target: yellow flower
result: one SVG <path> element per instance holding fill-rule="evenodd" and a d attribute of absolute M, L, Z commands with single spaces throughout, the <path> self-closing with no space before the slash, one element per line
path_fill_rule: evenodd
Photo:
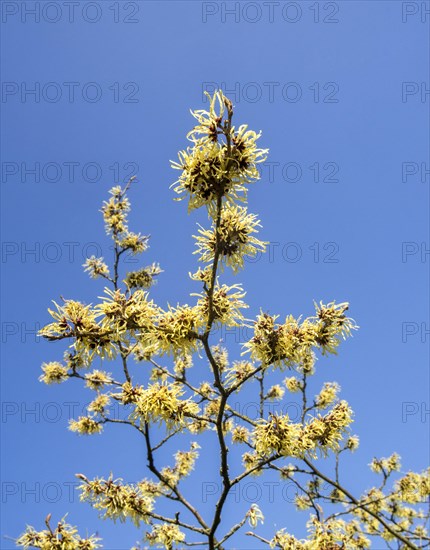
<path fill-rule="evenodd" d="M 323 387 L 319 394 L 315 398 L 315 404 L 318 409 L 325 409 L 334 403 L 340 390 L 340 386 L 335 382 L 326 382 Z"/>
<path fill-rule="evenodd" d="M 226 381 L 229 386 L 232 386 L 242 381 L 252 373 L 256 369 L 251 362 L 247 361 L 234 361 L 232 367 L 228 368 L 226 376 Z"/>
<path fill-rule="evenodd" d="M 194 416 L 198 414 L 199 410 L 199 406 L 191 400 L 182 400 L 183 391 L 179 385 L 173 384 L 162 384 L 157 383 L 149 385 L 147 389 L 143 390 L 136 401 L 135 409 L 131 416 L 131 419 L 140 423 L 150 422 L 159 423 L 164 421 L 169 429 L 179 426 L 185 426 L 185 419 L 189 416 Z"/>
<path fill-rule="evenodd" d="M 289 391 L 292 393 L 295 393 L 301 391 L 303 386 L 302 382 L 297 379 L 297 377 L 293 376 L 291 377 L 287 377 L 284 381 L 284 383 Z"/>
<path fill-rule="evenodd" d="M 149 519 L 149 514 L 153 508 L 153 504 L 156 494 L 146 491 L 144 484 L 137 484 L 133 485 L 123 484 L 121 479 L 113 480 L 111 475 L 106 481 L 102 478 L 96 478 L 90 481 L 80 474 L 76 476 L 85 481 L 79 488 L 81 491 L 81 501 L 89 502 L 94 508 L 102 512 L 102 517 L 125 522 L 128 517 L 138 528 L 141 522 L 148 523 Z"/>
<path fill-rule="evenodd" d="M 129 289 L 137 289 L 135 288 L 149 289 L 156 281 L 155 277 L 162 272 L 158 264 L 153 263 L 152 265 L 148 266 L 137 271 L 129 272 L 126 277 L 124 281 Z"/>
<path fill-rule="evenodd" d="M 217 283 L 212 295 L 212 299 L 210 302 L 208 294 L 198 294 L 194 293 L 191 295 L 199 297 L 196 307 L 200 310 L 202 318 L 207 320 L 211 319 L 214 323 L 230 326 L 238 326 L 243 319 L 243 316 L 240 310 L 248 307 L 246 303 L 241 300 L 245 295 L 245 293 L 240 285 L 225 285 L 219 286 Z"/>
<path fill-rule="evenodd" d="M 105 221 L 106 232 L 113 235 L 116 239 L 116 236 L 127 231 L 127 214 L 130 209 L 130 203 L 120 186 L 116 186 L 109 191 L 112 196 L 110 197 L 108 201 L 104 201 L 103 205 L 101 210 Z"/>
<path fill-rule="evenodd" d="M 353 435 L 348 438 L 346 444 L 347 449 L 354 451 L 358 448 L 359 444 L 359 438 L 357 435 Z"/>
<path fill-rule="evenodd" d="M 274 365 L 282 369 L 286 367 L 301 366 L 310 362 L 313 363 L 313 354 L 310 348 L 314 342 L 314 333 L 313 326 L 307 319 L 301 324 L 291 316 L 287 317 L 285 323 L 281 325 L 276 323 L 277 316 L 271 316 L 266 313 L 262 313 L 258 316 L 254 326 L 254 335 L 252 339 L 244 345 L 246 351 L 250 352 L 252 358 L 261 361 L 264 366 Z"/>
<path fill-rule="evenodd" d="M 235 426 L 232 431 L 232 442 L 235 443 L 245 443 L 248 441 L 249 437 L 249 431 L 243 426 Z"/>
<path fill-rule="evenodd" d="M 69 377 L 68 372 L 68 368 L 64 366 L 58 362 L 50 362 L 48 363 L 43 363 L 42 367 L 43 375 L 39 376 L 39 381 L 46 383 L 44 384 L 60 383 L 64 381 Z"/>
<path fill-rule="evenodd" d="M 218 286 L 217 283 L 212 296 L 212 302 L 207 294 L 191 294 L 199 297 L 197 304 L 203 318 L 207 320 L 210 318 L 218 324 L 229 326 L 238 326 L 243 319 L 243 316 L 240 310 L 249 307 L 242 299 L 245 295 L 240 285 L 226 285 Z"/>
<path fill-rule="evenodd" d="M 298 510 L 305 510 L 311 507 L 311 502 L 309 498 L 303 495 L 296 495 L 295 498 L 295 504 Z"/>
<path fill-rule="evenodd" d="M 340 401 L 324 416 L 319 415 L 313 419 L 304 427 L 303 434 L 303 438 L 307 439 L 313 443 L 315 447 L 321 451 L 323 455 L 327 455 L 329 449 L 336 451 L 340 448 L 339 443 L 342 439 L 347 429 L 352 422 L 352 411 L 346 401 Z"/>
<path fill-rule="evenodd" d="M 27 526 L 26 530 L 15 542 L 17 546 L 21 547 L 25 550 L 32 548 L 39 548 L 43 550 L 70 550 L 74 549 L 87 550 L 95 550 L 102 547 L 98 543 L 101 539 L 93 535 L 87 538 L 81 538 L 76 528 L 70 525 L 65 522 L 65 517 L 58 522 L 55 528 L 49 526 L 51 516 L 49 513 L 45 521 L 48 527 L 48 529 L 37 532 L 32 526 Z"/>
<path fill-rule="evenodd" d="M 99 394 L 87 407 L 88 411 L 97 414 L 103 415 L 105 412 L 106 407 L 110 404 L 110 399 L 109 395 L 105 394 Z"/>
<path fill-rule="evenodd" d="M 101 424 L 90 417 L 82 416 L 77 420 L 69 420 L 69 429 L 74 432 L 76 432 L 80 435 L 90 435 L 102 432 L 103 426 Z"/>
<path fill-rule="evenodd" d="M 212 262 L 217 252 L 220 256 L 221 263 L 220 268 L 224 265 L 231 267 L 235 274 L 239 269 L 244 267 L 244 260 L 245 256 L 254 257 L 259 252 L 264 252 L 267 243 L 261 241 L 253 236 L 260 224 L 257 218 L 254 214 L 248 214 L 246 208 L 227 203 L 222 210 L 218 230 L 214 221 L 210 230 L 206 229 L 200 228 L 197 236 L 194 236 L 197 243 L 197 249 L 195 253 L 200 255 L 200 261 L 205 263 Z"/>
<path fill-rule="evenodd" d="M 144 252 L 148 247 L 148 236 L 144 236 L 139 233 L 139 234 L 128 231 L 124 231 L 125 234 L 122 237 L 118 242 L 118 243 L 123 250 L 130 250 L 133 255 L 135 255 Z"/>
<path fill-rule="evenodd" d="M 172 550 L 173 546 L 182 542 L 185 540 L 185 534 L 181 532 L 178 526 L 171 524 L 164 523 L 160 524 L 153 524 L 151 533 L 146 533 L 146 538 L 151 546 L 155 545 L 156 546 L 163 547 L 168 550 Z"/>
<path fill-rule="evenodd" d="M 316 332 L 315 339 L 316 343 L 320 348 L 323 354 L 331 353 L 336 354 L 340 339 L 345 339 L 351 335 L 352 331 L 358 328 L 353 319 L 346 317 L 345 313 L 349 308 L 348 302 L 337 304 L 334 302 L 324 305 L 321 301 L 319 305 L 315 303 L 316 316 L 311 319 L 316 321 Z"/>
<path fill-rule="evenodd" d="M 249 524 L 254 528 L 257 526 L 258 522 L 264 523 L 264 516 L 259 508 L 257 504 L 253 503 L 247 514 Z"/>
<path fill-rule="evenodd" d="M 117 394 L 111 394 L 111 397 L 119 401 L 125 405 L 131 404 L 135 404 L 141 399 L 144 394 L 144 388 L 139 385 L 132 386 L 134 385 L 128 381 L 123 384 L 121 388 L 121 392 Z"/>
<path fill-rule="evenodd" d="M 251 475 L 255 476 L 259 476 L 263 473 L 262 469 L 258 467 L 261 461 L 259 456 L 256 454 L 247 452 L 242 455 L 242 461 L 246 470 L 253 470 Z"/>
<path fill-rule="evenodd" d="M 180 195 L 178 200 L 189 197 L 189 210 L 207 205 L 210 215 L 214 213 L 217 201 L 224 197 L 230 201 L 241 199 L 246 195 L 246 185 L 259 179 L 260 175 L 257 169 L 257 164 L 264 161 L 267 155 L 267 150 L 257 149 L 256 142 L 261 134 L 248 130 L 246 125 L 240 126 L 237 130 L 230 124 L 233 113 L 232 103 L 218 90 L 210 100 L 210 111 L 197 110 L 193 114 L 199 123 L 188 135 L 189 140 L 193 143 L 192 147 L 178 153 L 179 162 L 172 162 L 172 167 L 182 172 L 173 190 Z M 216 101 L 219 105 L 219 111 L 216 110 Z M 223 118 L 227 107 L 227 118 Z"/>
<path fill-rule="evenodd" d="M 96 322 L 96 312 L 92 310 L 90 305 L 85 305 L 80 302 L 66 299 L 62 307 L 55 302 L 56 310 L 47 309 L 55 321 L 41 329 L 40 334 L 48 340 L 54 340 L 66 338 L 74 338 L 73 346 L 77 355 L 85 356 L 84 362 L 89 363 L 95 354 L 102 357 L 113 358 L 116 354 L 116 349 L 109 336 L 108 332 Z"/>
<path fill-rule="evenodd" d="M 269 389 L 266 395 L 266 399 L 271 400 L 280 399 L 284 396 L 285 390 L 278 383 L 270 388 Z"/>
<path fill-rule="evenodd" d="M 204 324 L 204 320 L 202 316 L 200 307 L 191 307 L 187 305 L 174 307 L 169 306 L 168 311 L 158 314 L 158 323 L 152 334 L 148 335 L 149 340 L 156 348 L 159 354 L 172 354 L 176 357 L 191 354 L 199 349 L 201 344 L 198 338 L 198 331 Z"/>
<path fill-rule="evenodd" d="M 420 502 L 424 502 L 430 495 L 430 468 L 420 474 L 418 473 L 410 472 L 396 482 L 395 489 L 399 491 L 401 500 L 404 502 L 412 504 L 416 504 Z"/>
<path fill-rule="evenodd" d="M 82 265 L 85 267 L 85 271 L 89 273 L 90 277 L 97 278 L 101 276 L 107 278 L 110 276 L 109 270 L 107 266 L 102 257 L 98 258 L 92 256 L 86 260 L 86 262 Z"/>
<path fill-rule="evenodd" d="M 296 366 L 299 370 L 307 374 L 313 374 L 313 368 L 315 357 L 312 348 L 320 349 L 322 354 L 335 353 L 341 339 L 351 335 L 351 331 L 357 328 L 353 320 L 345 316 L 345 311 L 349 308 L 347 303 L 337 305 L 333 302 L 325 306 L 321 302 L 320 306 L 316 305 L 317 315 L 306 319 L 301 322 L 292 316 L 288 316 L 283 324 L 276 323 L 277 316 L 271 316 L 265 313 L 261 313 L 254 324 L 254 337 L 244 345 L 246 351 L 250 352 L 252 358 L 261 361 L 264 366 L 273 365 L 280 368 Z"/>
<path fill-rule="evenodd" d="M 253 436 L 255 448 L 257 453 L 264 457 L 268 456 L 273 453 L 277 453 L 283 456 L 290 456 L 294 457 L 303 455 L 299 442 L 301 435 L 301 425 L 291 422 L 288 415 L 271 415 L 269 421 L 261 420 L 254 430 Z"/>
<path fill-rule="evenodd" d="M 104 371 L 98 370 L 94 370 L 90 373 L 85 374 L 86 384 L 87 387 L 93 390 L 97 390 L 102 388 L 106 385 L 111 384 L 112 380 L 111 374 Z"/>

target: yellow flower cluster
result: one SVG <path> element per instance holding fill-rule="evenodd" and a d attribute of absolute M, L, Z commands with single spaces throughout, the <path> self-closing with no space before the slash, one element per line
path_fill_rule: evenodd
<path fill-rule="evenodd" d="M 303 390 L 303 384 L 297 377 L 293 376 L 291 377 L 287 377 L 284 381 L 284 383 L 289 391 L 292 393 L 296 393 Z"/>
<path fill-rule="evenodd" d="M 124 190 L 119 186 L 115 186 L 110 191 L 111 196 L 108 201 L 104 201 L 101 211 L 103 215 L 107 234 L 111 235 L 115 243 L 120 246 L 123 251 L 129 250 L 133 254 L 137 254 L 145 251 L 148 245 L 148 237 L 128 231 L 127 215 L 130 209 L 130 202 L 126 196 L 127 186 Z"/>
<path fill-rule="evenodd" d="M 294 500 L 296 508 L 299 510 L 306 510 L 310 508 L 312 503 L 309 497 L 305 495 L 296 495 Z"/>
<path fill-rule="evenodd" d="M 93 370 L 92 372 L 86 373 L 84 377 L 86 380 L 86 386 L 93 390 L 98 390 L 103 388 L 103 387 L 112 383 L 112 378 L 110 374 L 104 371 L 98 370 Z"/>
<path fill-rule="evenodd" d="M 152 265 L 146 267 L 136 271 L 128 272 L 126 278 L 123 280 L 129 289 L 135 289 L 140 288 L 145 289 L 149 289 L 156 281 L 155 277 L 161 273 L 162 271 L 158 264 L 153 263 Z"/>
<path fill-rule="evenodd" d="M 216 253 L 218 253 L 221 261 L 220 268 L 224 265 L 231 267 L 235 273 L 240 269 L 244 267 L 244 262 L 245 256 L 254 257 L 259 252 L 264 252 L 266 244 L 253 236 L 260 224 L 256 215 L 247 213 L 247 209 L 236 205 L 227 203 L 221 213 L 218 230 L 214 221 L 212 227 L 208 229 L 199 228 L 198 235 L 194 236 L 197 243 L 197 249 L 195 253 L 200 255 L 200 261 L 205 263 L 213 261 Z"/>
<path fill-rule="evenodd" d="M 270 415 L 269 421 L 261 420 L 256 427 L 253 434 L 254 443 L 257 454 L 264 457 L 269 455 L 273 452 L 283 456 L 302 457 L 309 451 L 314 456 L 317 449 L 326 455 L 329 449 L 335 451 L 339 449 L 339 443 L 350 424 L 352 412 L 348 405 L 345 401 L 340 401 L 326 416 L 318 416 L 305 425 L 291 422 L 288 415 Z"/>
<path fill-rule="evenodd" d="M 76 527 L 70 525 L 65 522 L 65 518 L 62 518 L 54 529 L 50 528 L 42 531 L 37 531 L 31 526 L 27 526 L 26 530 L 15 542 L 17 546 L 27 550 L 31 548 L 38 548 L 44 550 L 94 550 L 102 547 L 98 543 L 101 539 L 93 535 L 87 538 L 81 538 L 77 531 Z M 45 521 L 49 527 L 50 514 Z"/>
<path fill-rule="evenodd" d="M 169 467 L 166 467 L 161 470 L 162 477 L 168 480 L 169 486 L 176 486 L 180 479 L 189 475 L 193 469 L 196 461 L 199 455 L 198 450 L 200 447 L 197 443 L 193 442 L 189 451 L 178 451 L 175 455 L 175 464 L 173 468 Z"/>
<path fill-rule="evenodd" d="M 302 437 L 302 443 L 303 447 L 317 451 L 318 449 L 323 455 L 327 455 L 328 450 L 338 451 L 340 447 L 340 442 L 345 434 L 352 421 L 352 411 L 347 402 L 343 400 L 338 403 L 324 416 L 319 415 L 306 424 L 303 430 Z"/>
<path fill-rule="evenodd" d="M 282 325 L 276 323 L 276 318 L 266 313 L 262 313 L 258 316 L 254 326 L 254 335 L 252 339 L 244 345 L 246 351 L 250 352 L 252 358 L 259 361 L 266 367 L 272 365 L 282 368 L 286 366 L 290 367 L 294 365 L 302 365 L 305 360 L 309 361 L 309 357 L 312 353 L 311 348 L 315 341 L 313 327 L 312 323 L 306 320 L 301 326 L 291 315 L 287 317 L 285 323 Z"/>
<path fill-rule="evenodd" d="M 97 317 L 101 317 L 100 326 L 115 339 L 122 337 L 127 333 L 127 339 L 134 337 L 140 337 L 144 339 L 147 332 L 154 330 L 155 321 L 160 313 L 160 309 L 148 297 L 148 293 L 142 290 L 138 290 L 128 296 L 119 290 L 113 291 L 106 288 L 102 303 L 96 305 L 94 309 Z"/>
<path fill-rule="evenodd" d="M 192 294 L 199 297 L 197 305 L 201 312 L 202 318 L 208 320 L 211 316 L 211 320 L 219 324 L 229 326 L 239 326 L 241 321 L 243 320 L 243 316 L 240 310 L 249 307 L 242 299 L 245 295 L 245 293 L 240 285 L 224 285 L 220 286 L 216 284 L 212 297 L 212 303 L 207 295 Z M 210 309 L 210 302 L 212 306 Z"/>
<path fill-rule="evenodd" d="M 189 273 L 190 278 L 195 281 L 202 282 L 207 286 L 211 286 L 210 285 L 212 275 L 212 271 L 211 266 L 207 266 L 203 269 L 202 270 L 199 266 L 198 270 L 194 273 Z"/>
<path fill-rule="evenodd" d="M 94 256 L 89 257 L 83 265 L 85 271 L 89 273 L 90 277 L 95 278 L 101 277 L 108 278 L 110 277 L 110 273 L 108 267 L 104 261 L 102 257 L 98 258 Z"/>
<path fill-rule="evenodd" d="M 258 522 L 264 523 L 264 516 L 257 504 L 253 503 L 251 507 L 247 513 L 248 522 L 250 526 L 255 528 L 257 526 Z"/>
<path fill-rule="evenodd" d="M 247 443 L 250 435 L 248 429 L 243 426 L 238 425 L 238 426 L 233 427 L 231 434 L 233 443 Z"/>
<path fill-rule="evenodd" d="M 337 396 L 340 391 L 340 386 L 335 382 L 326 382 L 323 387 L 319 394 L 315 398 L 315 404 L 318 409 L 325 409 L 332 405 L 337 398 Z"/>
<path fill-rule="evenodd" d="M 227 369 L 226 377 L 226 381 L 229 386 L 233 386 L 236 384 L 241 382 L 255 370 L 253 364 L 248 361 L 234 361 L 231 367 Z"/>
<path fill-rule="evenodd" d="M 185 373 L 186 370 L 191 368 L 193 364 L 192 354 L 182 354 L 176 357 L 175 356 L 174 365 L 174 371 L 176 375 L 181 376 Z"/>
<path fill-rule="evenodd" d="M 44 384 L 60 383 L 68 379 L 68 368 L 64 366 L 58 362 L 50 362 L 48 363 L 43 363 L 42 367 L 43 375 L 39 376 L 39 381 L 46 383 Z"/>
<path fill-rule="evenodd" d="M 353 435 L 348 438 L 346 442 L 346 448 L 351 451 L 355 451 L 359 446 L 359 438 L 357 435 Z"/>
<path fill-rule="evenodd" d="M 113 358 L 116 352 L 108 332 L 96 322 L 96 314 L 89 305 L 85 305 L 80 302 L 72 300 L 65 300 L 63 307 L 54 302 L 57 310 L 47 309 L 56 322 L 48 324 L 40 330 L 40 334 L 48 340 L 57 340 L 67 338 L 73 338 L 74 342 L 73 346 L 77 355 L 80 355 L 80 360 L 86 364 L 90 362 L 95 353 L 102 357 Z"/>
<path fill-rule="evenodd" d="M 345 339 L 350 336 L 352 331 L 358 328 L 353 319 L 346 317 L 345 312 L 350 308 L 347 302 L 338 304 L 333 301 L 325 306 L 321 301 L 319 305 L 315 303 L 316 317 L 312 318 L 316 321 L 316 335 L 315 337 L 316 343 L 323 355 L 329 353 L 336 354 L 337 349 L 341 339 Z"/>
<path fill-rule="evenodd" d="M 200 348 L 200 342 L 197 338 L 199 329 L 204 325 L 200 307 L 191 307 L 187 305 L 179 306 L 175 307 L 169 306 L 168 310 L 159 314 L 157 319 L 158 323 L 152 334 L 148 337 L 154 348 L 160 355 L 167 354 L 172 354 L 176 357 L 194 353 Z"/>
<path fill-rule="evenodd" d="M 306 543 L 302 542 L 297 539 L 292 535 L 288 534 L 285 529 L 282 529 L 277 531 L 273 537 L 270 542 L 270 548 L 279 548 L 282 550 L 304 550 L 309 548 Z"/>
<path fill-rule="evenodd" d="M 220 406 L 220 398 L 215 398 L 210 401 L 206 406 L 204 411 L 206 416 L 215 420 L 218 415 Z"/>
<path fill-rule="evenodd" d="M 266 160 L 267 150 L 258 149 L 256 143 L 261 134 L 248 130 L 246 125 L 240 126 L 237 130 L 230 124 L 233 113 L 232 103 L 218 90 L 210 99 L 210 111 L 198 110 L 192 113 L 199 123 L 187 136 L 194 146 L 178 153 L 179 162 L 172 162 L 172 167 L 182 171 L 174 189 L 179 195 L 179 199 L 189 197 L 189 210 L 206 205 L 212 214 L 218 200 L 224 196 L 229 200 L 243 198 L 246 194 L 246 185 L 251 183 L 261 178 L 256 165 Z"/>
<path fill-rule="evenodd" d="M 211 347 L 211 351 L 213 358 L 217 365 L 220 372 L 223 373 L 229 366 L 229 359 L 228 352 L 227 348 L 221 345 L 222 344 L 218 344 Z"/>
<path fill-rule="evenodd" d="M 310 542 L 308 548 L 311 550 L 328 550 L 332 548 L 347 548 L 352 550 L 356 549 L 359 550 L 370 548 L 371 544 L 370 540 L 363 534 L 358 522 L 354 520 L 348 522 L 337 518 L 328 520 L 324 522 L 320 521 L 313 515 L 308 523 L 308 528 L 310 532 Z"/>
<path fill-rule="evenodd" d="M 181 305 L 170 307 L 165 312 L 148 299 L 148 293 L 140 289 L 128 295 L 118 290 L 113 291 L 106 288 L 101 302 L 92 307 L 68 299 L 62 307 L 57 304 L 57 311 L 49 310 L 56 322 L 47 325 L 40 331 L 44 337 L 51 340 L 70 338 L 74 339 L 73 345 L 81 363 L 89 366 L 95 354 L 111 359 L 118 354 L 119 342 L 127 346 L 133 341 L 137 341 L 138 347 L 133 350 L 137 359 L 145 359 L 156 353 L 161 354 L 173 354 L 175 358 L 189 356 L 201 347 L 198 330 L 206 326 L 210 312 L 212 322 L 236 326 L 244 319 L 240 310 L 247 306 L 242 300 L 245 294 L 239 285 L 222 285 L 215 288 L 212 300 L 212 307 L 209 313 L 209 300 L 207 295 L 200 295 L 196 306 Z M 56 381 L 61 382 L 68 370 L 57 363 L 44 366 L 44 375 L 43 380 L 49 383 Z"/>
<path fill-rule="evenodd" d="M 348 303 L 336 304 L 332 302 L 326 306 L 316 304 L 316 316 L 308 318 L 301 323 L 292 316 L 287 317 L 284 324 L 276 324 L 276 317 L 261 312 L 254 325 L 254 337 L 245 344 L 245 350 L 251 353 L 252 358 L 259 361 L 265 366 L 273 365 L 281 368 L 297 366 L 310 375 L 313 371 L 314 355 L 312 348 L 319 349 L 323 354 L 330 353 L 336 353 L 336 349 L 339 344 L 340 338 L 346 338 L 356 326 L 352 319 L 346 317 L 345 312 L 348 308 Z"/>
<path fill-rule="evenodd" d="M 379 488 L 374 487 L 364 493 L 360 499 L 361 506 L 355 508 L 352 512 L 363 524 L 363 529 L 369 534 L 382 537 L 385 541 L 392 541 L 396 539 L 395 533 L 412 535 L 415 540 L 428 540 L 428 534 L 425 525 L 429 515 L 415 505 L 427 503 L 430 495 L 430 469 L 421 473 L 410 472 L 395 482 L 391 492 L 384 493 L 381 488 L 386 485 L 388 477 L 400 468 L 399 456 L 395 454 L 386 459 L 376 460 L 371 464 L 384 463 L 373 469 L 384 476 L 383 485 Z M 375 513 L 378 517 L 382 514 L 392 519 L 391 530 L 384 527 L 376 518 Z M 422 524 L 415 524 L 415 520 L 423 520 Z M 374 515 L 370 515 L 365 509 L 371 511 Z"/>
<path fill-rule="evenodd" d="M 271 401 L 278 399 L 280 399 L 284 396 L 285 390 L 286 389 L 282 388 L 279 384 L 273 385 L 275 386 L 270 387 L 266 394 L 265 398 Z"/>
<path fill-rule="evenodd" d="M 150 545 L 164 548 L 167 550 L 171 550 L 175 545 L 180 543 L 185 540 L 185 534 L 181 531 L 177 525 L 171 524 L 163 523 L 161 524 L 154 524 L 152 527 L 152 531 L 146 534 L 145 536 Z"/>
<path fill-rule="evenodd" d="M 190 399 L 184 400 L 179 398 L 184 394 L 181 386 L 177 384 L 162 384 L 156 383 L 143 390 L 136 400 L 135 405 L 135 409 L 131 415 L 131 419 L 139 424 L 149 422 L 159 423 L 164 421 L 168 429 L 172 429 L 180 426 L 185 427 L 187 417 L 197 415 L 199 411 L 199 405 Z"/>
<path fill-rule="evenodd" d="M 395 490 L 399 490 L 401 501 L 412 504 L 416 504 L 426 501 L 430 495 L 430 467 L 427 470 L 420 474 L 418 473 L 410 472 L 395 483 Z"/>
<path fill-rule="evenodd" d="M 100 511 L 103 518 L 108 518 L 124 522 L 129 518 L 138 528 L 141 522 L 147 523 L 149 520 L 149 514 L 153 509 L 155 496 L 153 493 L 144 491 L 142 484 L 129 485 L 123 484 L 121 479 L 113 480 L 112 475 L 106 480 L 102 478 L 97 478 L 90 480 L 79 474 L 78 477 L 84 481 L 79 487 L 81 491 L 80 500 L 88 502 L 96 509 Z"/>
<path fill-rule="evenodd" d="M 205 398 L 209 398 L 214 392 L 214 390 L 212 386 L 207 382 L 202 382 L 198 389 L 200 394 L 204 396 Z"/>
<path fill-rule="evenodd" d="M 284 529 L 278 530 L 270 542 L 270 548 L 279 548 L 282 550 L 335 550 L 344 548 L 350 550 L 363 550 L 370 547 L 370 540 L 361 533 L 360 527 L 358 522 L 354 520 L 349 522 L 339 519 L 331 519 L 324 522 L 319 521 L 313 515 L 311 519 L 308 523 L 308 528 L 310 532 L 310 537 L 306 540 L 298 540 Z"/>
<path fill-rule="evenodd" d="M 198 450 L 200 447 L 196 442 L 192 442 L 191 447 L 189 451 L 179 451 L 175 454 L 175 458 L 176 462 L 175 468 L 180 478 L 187 476 L 193 470 L 195 462 L 199 455 Z"/>
<path fill-rule="evenodd" d="M 274 452 L 283 456 L 299 456 L 303 454 L 300 448 L 299 441 L 302 434 L 302 428 L 301 424 L 291 422 L 288 415 L 270 415 L 270 421 L 261 420 L 254 430 L 253 435 L 254 444 L 257 454 L 263 457 L 270 455 Z"/>
<path fill-rule="evenodd" d="M 400 461 L 400 457 L 397 453 L 393 453 L 390 457 L 378 459 L 376 458 L 373 459 L 370 465 L 371 470 L 376 473 L 383 473 L 387 475 L 394 471 L 400 471 L 401 465 Z"/>
<path fill-rule="evenodd" d="M 96 434 L 101 432 L 103 428 L 103 425 L 92 418 L 88 416 L 80 416 L 77 421 L 73 419 L 69 421 L 69 429 L 74 432 L 78 433 L 80 435 L 91 435 Z"/>
<path fill-rule="evenodd" d="M 110 403 L 110 396 L 106 394 L 100 394 L 88 405 L 87 410 L 91 413 L 102 415 L 106 414 L 106 409 Z"/>
<path fill-rule="evenodd" d="M 121 387 L 121 392 L 116 394 L 112 393 L 111 397 L 120 402 L 124 405 L 132 404 L 136 404 L 142 397 L 145 391 L 143 387 L 139 385 L 134 385 L 130 382 L 126 381 Z"/>

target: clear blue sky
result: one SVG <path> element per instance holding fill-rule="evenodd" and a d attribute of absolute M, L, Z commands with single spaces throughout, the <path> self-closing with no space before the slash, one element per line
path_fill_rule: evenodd
<path fill-rule="evenodd" d="M 374 456 L 387 456 L 395 450 L 403 457 L 403 470 L 424 468 L 428 462 L 429 395 L 428 356 L 429 178 L 429 47 L 429 3 L 392 1 L 286 2 L 109 1 L 69 4 L 65 2 L 2 2 L 2 272 L 2 503 L 1 548 L 14 548 L 4 536 L 18 536 L 27 522 L 41 528 L 48 511 L 56 520 L 69 511 L 69 520 L 84 532 L 99 532 L 107 549 L 127 549 L 141 537 L 133 527 L 102 522 L 71 488 L 75 473 L 118 476 L 134 482 L 147 474 L 142 440 L 128 429 L 107 429 L 102 436 L 82 438 L 66 430 L 70 413 L 87 403 L 90 395 L 73 382 L 48 388 L 37 381 L 42 361 L 61 359 L 64 346 L 37 341 L 31 331 L 49 321 L 46 308 L 61 295 L 91 302 L 102 292 L 102 283 L 90 281 L 81 268 L 85 256 L 100 252 L 108 259 L 111 253 L 98 210 L 110 187 L 137 169 L 139 183 L 131 190 L 133 229 L 152 234 L 150 251 L 130 268 L 159 261 L 164 271 L 153 294 L 160 305 L 189 301 L 189 292 L 197 291 L 186 275 L 196 267 L 191 235 L 202 215 L 187 216 L 185 204 L 175 203 L 169 185 L 178 177 L 168 164 L 186 144 L 185 135 L 193 123 L 188 108 L 203 108 L 202 88 L 220 84 L 236 106 L 236 121 L 262 131 L 261 145 L 270 149 L 269 165 L 264 166 L 262 181 L 250 189 L 250 210 L 259 214 L 263 225 L 262 238 L 272 243 L 270 254 L 251 264 L 235 278 L 244 283 L 253 316 L 262 308 L 272 313 L 312 315 L 312 300 L 349 301 L 360 330 L 340 348 L 340 356 L 318 361 L 318 382 L 337 380 L 356 414 L 354 428 L 361 438 L 361 448 L 346 462 L 345 477 L 356 493 L 377 482 L 366 466 Z M 275 525 L 303 534 L 303 516 L 296 516 L 279 483 L 272 492 L 260 477 L 226 505 L 225 521 L 246 512 L 254 498 L 267 517 L 259 533 L 271 537 Z M 216 458 L 207 439 L 204 449 L 209 455 L 187 492 L 206 514 L 215 497 L 205 494 L 219 482 Z M 258 548 L 258 542 L 239 534 L 232 544 L 237 548 Z M 240 353 L 232 335 L 224 335 L 233 355 Z"/>

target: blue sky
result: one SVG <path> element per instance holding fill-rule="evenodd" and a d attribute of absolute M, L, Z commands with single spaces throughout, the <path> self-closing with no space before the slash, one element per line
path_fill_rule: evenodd
<path fill-rule="evenodd" d="M 2 503 L 1 548 L 15 547 L 3 536 L 16 537 L 28 522 L 40 528 L 48 511 L 57 519 L 69 511 L 69 520 L 84 533 L 99 531 L 107 549 L 129 549 L 141 536 L 132 526 L 101 522 L 87 504 L 80 504 L 73 486 L 75 473 L 118 476 L 133 482 L 147 475 L 142 442 L 126 429 L 108 430 L 100 437 L 80 438 L 67 430 L 68 418 L 88 402 L 89 394 L 73 383 L 48 388 L 38 382 L 41 362 L 62 358 L 63 347 L 35 339 L 34 330 L 48 321 L 47 306 L 60 296 L 92 302 L 101 294 L 103 285 L 89 279 L 80 267 L 87 255 L 111 253 L 98 210 L 110 187 L 137 171 L 138 181 L 131 192 L 131 228 L 151 235 L 151 249 L 129 269 L 158 260 L 164 270 L 152 294 L 159 304 L 190 302 L 189 293 L 199 291 L 187 275 L 196 268 L 192 236 L 197 222 L 206 223 L 204 212 L 187 215 L 185 204 L 174 202 L 170 186 L 177 176 L 168 164 L 186 144 L 185 136 L 194 124 L 188 109 L 204 107 L 203 89 L 221 86 L 236 106 L 235 120 L 263 132 L 260 145 L 270 149 L 269 163 L 262 168 L 262 180 L 250 189 L 249 208 L 262 218 L 262 238 L 270 243 L 270 253 L 248 264 L 234 280 L 244 283 L 252 317 L 262 308 L 276 314 L 312 315 L 312 301 L 349 301 L 360 330 L 340 348 L 339 357 L 319 360 L 317 382 L 337 380 L 355 412 L 354 431 L 360 435 L 361 447 L 346 463 L 344 477 L 356 493 L 377 482 L 366 466 L 374 456 L 387 456 L 395 450 L 403 457 L 403 470 L 422 469 L 428 463 L 429 393 L 428 360 L 429 173 L 429 58 L 428 2 L 375 1 L 281 2 L 118 1 L 79 2 L 73 9 L 67 2 L 2 2 L 2 145 L 1 149 L 2 233 Z M 304 516 L 295 516 L 277 478 L 271 494 L 261 477 L 228 502 L 225 519 L 245 512 L 256 499 L 267 519 L 259 532 L 266 537 L 282 526 L 303 535 Z M 209 455 L 187 491 L 204 513 L 209 511 L 219 478 L 213 441 L 205 440 L 203 452 Z M 239 534 L 231 544 L 236 548 L 260 548 L 259 542 Z M 224 335 L 233 357 L 240 352 L 237 335 Z M 163 457 L 169 463 L 172 448 Z"/>

